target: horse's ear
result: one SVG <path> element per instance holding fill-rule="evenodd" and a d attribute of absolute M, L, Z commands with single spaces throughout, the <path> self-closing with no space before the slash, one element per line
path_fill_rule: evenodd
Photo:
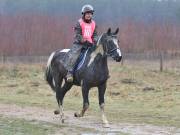
<path fill-rule="evenodd" d="M 119 28 L 117 28 L 113 35 L 115 35 L 119 32 Z"/>
<path fill-rule="evenodd" d="M 107 34 L 110 35 L 111 33 L 111 28 L 108 28 Z"/>

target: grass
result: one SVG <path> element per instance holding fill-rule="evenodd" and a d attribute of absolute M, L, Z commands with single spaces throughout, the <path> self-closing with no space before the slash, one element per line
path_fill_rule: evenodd
<path fill-rule="evenodd" d="M 3 135 L 15 135 L 13 134 L 20 135 L 25 135 L 23 134 L 29 135 L 27 134 L 32 135 L 46 135 L 55 133 L 55 129 L 58 127 L 50 124 L 41 123 L 37 123 L 32 121 L 28 121 L 21 119 L 8 118 L 4 117 L 0 117 L 0 126 L 1 126 L 0 130 L 0 134 Z"/>
<path fill-rule="evenodd" d="M 29 121 L 22 119 L 12 118 L 4 117 L 0 117 L 0 134 L 3 135 L 42 135 L 59 134 L 71 134 L 75 133 L 78 134 L 87 133 L 91 133 L 91 134 L 95 133 L 95 131 L 91 129 L 86 128 L 82 128 L 74 126 L 75 127 L 70 127 L 67 125 L 59 125 L 45 122 L 32 120 L 30 121 Z"/>
<path fill-rule="evenodd" d="M 110 62 L 109 64 L 111 77 L 108 81 L 106 96 L 106 112 L 109 120 L 113 122 L 121 122 L 142 123 L 146 123 L 155 125 L 170 126 L 180 127 L 180 85 L 180 70 L 167 70 L 167 69 L 163 72 L 159 72 L 157 67 L 153 67 L 151 63 L 151 68 L 146 67 L 147 64 L 144 64 L 145 66 L 136 65 L 132 64 L 127 64 L 123 66 L 119 64 Z M 32 64 L 34 65 L 0 65 L 0 102 L 10 104 L 17 104 L 23 106 L 33 106 L 54 108 L 58 106 L 55 99 L 55 94 L 51 91 L 49 87 L 44 80 L 44 66 L 42 65 Z M 79 111 L 82 106 L 82 100 L 81 91 L 79 87 L 73 87 L 71 91 L 68 92 L 65 98 L 64 103 L 65 110 L 70 110 Z M 90 93 L 90 108 L 87 115 L 96 115 L 100 121 L 100 113 L 98 103 L 97 94 L 97 90 L 93 89 Z M 154 88 L 149 90 L 143 90 L 148 87 L 148 88 Z"/>

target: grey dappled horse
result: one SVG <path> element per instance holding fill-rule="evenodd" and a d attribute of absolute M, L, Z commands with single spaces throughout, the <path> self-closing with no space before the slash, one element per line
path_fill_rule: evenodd
<path fill-rule="evenodd" d="M 73 85 L 81 86 L 82 88 L 83 102 L 83 108 L 81 112 L 79 113 L 75 113 L 75 117 L 83 117 L 86 110 L 88 109 L 89 105 L 89 98 L 88 100 L 89 90 L 93 87 L 98 87 L 99 99 L 99 103 L 102 114 L 102 120 L 105 127 L 109 126 L 108 122 L 104 113 L 104 95 L 105 93 L 107 80 L 109 76 L 109 74 L 107 62 L 107 57 L 110 56 L 117 62 L 120 62 L 122 57 L 118 43 L 117 34 L 119 30 L 118 27 L 114 33 L 111 33 L 111 29 L 109 28 L 107 32 L 101 35 L 99 38 L 96 46 L 90 48 L 88 52 L 84 63 L 81 68 L 74 73 L 74 79 L 73 83 L 71 83 L 67 82 L 65 76 L 66 78 L 67 71 L 64 67 L 62 63 L 66 53 L 68 52 L 68 48 L 61 51 L 56 51 L 51 54 L 48 60 L 46 71 L 46 75 L 45 76 L 48 83 L 51 86 L 52 90 L 56 92 L 56 98 L 59 106 L 58 110 L 54 111 L 55 114 L 60 114 L 62 122 L 64 122 L 63 103 L 63 99 L 67 91 L 70 90 Z"/>

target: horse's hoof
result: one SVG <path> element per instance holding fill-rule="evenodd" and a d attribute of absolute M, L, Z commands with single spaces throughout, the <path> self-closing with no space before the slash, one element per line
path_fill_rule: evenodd
<path fill-rule="evenodd" d="M 81 115 L 77 113 L 74 113 L 74 117 L 81 117 Z"/>
<path fill-rule="evenodd" d="M 62 119 L 61 122 L 64 123 L 65 123 L 65 119 Z"/>
<path fill-rule="evenodd" d="M 110 125 L 107 123 L 103 123 L 103 127 L 106 128 L 110 128 Z"/>
<path fill-rule="evenodd" d="M 60 114 L 60 111 L 59 110 L 55 110 L 54 113 L 55 115 Z"/>
<path fill-rule="evenodd" d="M 78 113 L 74 113 L 74 117 L 78 117 Z"/>

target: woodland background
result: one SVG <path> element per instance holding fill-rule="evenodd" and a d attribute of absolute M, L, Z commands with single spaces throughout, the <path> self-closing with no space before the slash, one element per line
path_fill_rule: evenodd
<path fill-rule="evenodd" d="M 104 0 L 87 0 L 89 1 L 81 0 L 15 0 L 17 1 L 10 0 L 0 0 L 0 56 L 33 56 L 48 55 L 55 50 L 64 48 L 68 48 L 72 45 L 74 33 L 73 32 L 73 28 L 77 21 L 81 16 L 81 7 L 85 4 L 92 4 L 95 10 L 94 19 L 96 20 L 98 27 L 98 33 L 100 34 L 106 31 L 110 26 L 114 31 L 117 26 L 120 28 L 119 38 L 121 51 L 125 53 L 133 53 L 137 54 L 142 53 L 157 54 L 161 51 L 173 55 L 180 55 L 180 1 L 176 0 L 110 0 L 112 1 Z"/>

